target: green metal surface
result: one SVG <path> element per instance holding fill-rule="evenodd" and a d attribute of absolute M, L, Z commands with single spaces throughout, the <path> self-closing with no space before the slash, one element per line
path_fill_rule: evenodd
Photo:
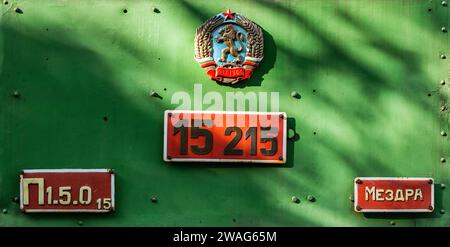
<path fill-rule="evenodd" d="M 171 0 L 149 1 L 98 1 L 9 0 L 2 3 L 0 26 L 0 208 L 8 211 L 0 214 L 0 226 L 76 226 L 80 220 L 87 226 L 389 226 L 393 220 L 396 226 L 450 226 L 450 188 L 442 189 L 439 184 L 450 184 L 450 164 L 440 162 L 442 156 L 450 161 L 449 136 L 441 136 L 441 131 L 448 132 L 449 111 L 441 108 L 450 98 L 449 61 L 439 56 L 450 53 L 448 34 L 440 29 L 448 24 L 449 7 L 436 0 L 410 1 L 294 1 L 179 1 Z M 300 139 L 289 142 L 287 166 L 227 164 L 167 164 L 162 161 L 163 110 L 176 108 L 170 103 L 173 92 L 184 91 L 193 94 L 194 83 L 203 84 L 203 92 L 217 91 L 225 96 L 225 92 L 280 92 L 280 111 L 286 111 Z M 19 171 L 25 168 L 113 168 L 116 172 L 116 212 L 109 215 L 67 214 L 23 214 L 12 198 L 19 195 Z M 220 86 L 209 79 L 193 58 L 193 41 L 196 27 L 208 18 L 229 8 L 244 15 L 263 27 L 265 38 L 265 59 L 251 80 L 241 87 Z M 431 214 L 358 214 L 351 209 L 352 181 L 355 176 L 408 176 L 433 177 L 436 181 L 436 211 Z M 290 97 L 292 91 L 299 91 L 301 99 Z M 154 89 L 163 99 L 148 96 Z M 300 203 L 291 203 L 292 196 L 300 197 Z M 307 201 L 307 195 L 315 196 L 315 202 Z M 158 197 L 158 203 L 152 203 L 151 196 Z"/>

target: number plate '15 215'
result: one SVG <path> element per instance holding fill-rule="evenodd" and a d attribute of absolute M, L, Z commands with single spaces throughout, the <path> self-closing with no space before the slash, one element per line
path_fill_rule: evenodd
<path fill-rule="evenodd" d="M 23 211 L 28 213 L 35 212 L 109 212 L 114 210 L 114 175 L 111 169 L 37 169 L 35 170 L 24 170 L 20 176 L 20 206 Z"/>
<path fill-rule="evenodd" d="M 285 113 L 277 112 L 225 112 L 203 111 L 165 111 L 164 136 L 164 152 L 163 157 L 166 162 L 182 162 L 186 161 L 207 162 L 243 162 L 266 163 L 286 163 L 286 146 L 287 118 Z"/>

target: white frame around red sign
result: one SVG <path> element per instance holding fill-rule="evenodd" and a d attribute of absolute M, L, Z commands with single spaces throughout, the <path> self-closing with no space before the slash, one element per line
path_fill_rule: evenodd
<path fill-rule="evenodd" d="M 163 159 L 166 162 L 225 162 L 230 163 L 234 162 L 245 163 L 270 163 L 283 164 L 287 162 L 286 151 L 287 153 L 287 128 L 288 130 L 287 121 L 287 116 L 285 112 L 257 112 L 235 111 L 206 111 L 184 110 L 166 110 L 164 113 L 164 126 Z M 167 159 L 167 133 L 168 117 L 168 113 L 173 113 L 202 114 L 237 114 L 260 115 L 265 115 L 263 114 L 272 115 L 283 115 L 283 126 L 284 124 L 283 133 L 283 152 L 282 156 L 284 161 L 274 160 L 262 160 L 240 159 L 209 159 L 187 158 L 177 158 Z"/>
<path fill-rule="evenodd" d="M 20 208 L 23 212 L 28 213 L 43 213 L 54 212 L 75 213 L 107 213 L 115 210 L 115 174 L 110 172 L 112 169 L 24 169 L 20 175 Z M 23 182 L 22 184 L 23 177 L 22 173 L 93 173 L 91 172 L 106 173 L 110 173 L 111 175 L 111 210 L 101 209 L 25 209 L 23 203 Z"/>
<path fill-rule="evenodd" d="M 354 184 L 354 211 L 360 213 L 366 213 L 364 212 L 371 213 L 369 212 L 376 213 L 388 213 L 397 212 L 410 213 L 415 212 L 426 213 L 426 212 L 430 213 L 434 211 L 434 179 L 433 178 L 415 177 L 356 177 L 353 182 Z M 356 182 L 358 179 L 362 181 L 367 180 L 401 180 L 406 181 L 404 180 L 429 181 L 433 181 L 432 185 L 430 183 L 431 189 L 431 207 L 432 205 L 433 210 L 425 209 L 366 209 L 362 208 L 358 210 L 357 211 L 358 195 L 357 191 L 358 185 Z"/>

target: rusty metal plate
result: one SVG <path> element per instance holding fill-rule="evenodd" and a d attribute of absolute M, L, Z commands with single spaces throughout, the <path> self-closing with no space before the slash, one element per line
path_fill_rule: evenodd
<path fill-rule="evenodd" d="M 354 179 L 354 210 L 357 212 L 432 212 L 434 209 L 434 180 L 431 178 L 394 178 L 360 177 Z"/>
<path fill-rule="evenodd" d="M 164 152 L 163 157 L 165 161 L 170 162 L 195 161 L 198 162 L 243 162 L 266 163 L 286 163 L 287 120 L 286 113 L 276 112 L 267 113 L 261 112 L 234 112 L 194 111 L 165 111 L 164 146 Z"/>
<path fill-rule="evenodd" d="M 111 169 L 37 169 L 35 170 L 24 170 L 20 176 L 20 209 L 27 213 L 42 212 L 84 212 L 101 213 L 113 211 L 115 207 L 114 192 L 114 175 Z"/>

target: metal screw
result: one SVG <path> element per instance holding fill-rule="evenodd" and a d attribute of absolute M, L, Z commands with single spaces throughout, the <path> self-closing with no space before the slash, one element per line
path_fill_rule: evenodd
<path fill-rule="evenodd" d="M 445 85 L 445 80 L 441 80 L 440 83 L 441 85 Z"/>
<path fill-rule="evenodd" d="M 278 159 L 281 161 L 283 161 L 283 157 L 281 155 Z"/>
<path fill-rule="evenodd" d="M 167 159 L 170 160 L 173 158 L 171 156 L 167 156 Z"/>
<path fill-rule="evenodd" d="M 356 207 L 357 212 L 358 211 L 362 210 L 362 209 L 358 204 Z"/>
<path fill-rule="evenodd" d="M 16 13 L 23 14 L 23 11 L 19 8 L 17 7 L 14 9 Z"/>
<path fill-rule="evenodd" d="M 292 196 L 291 201 L 294 203 L 300 203 L 300 199 L 298 197 L 294 196 Z"/>
<path fill-rule="evenodd" d="M 433 182 L 433 179 L 429 179 L 428 182 L 429 184 L 433 184 L 434 180 Z"/>
<path fill-rule="evenodd" d="M 441 136 L 446 136 L 447 135 L 445 131 L 441 131 L 440 135 L 441 133 Z"/>
<path fill-rule="evenodd" d="M 441 214 L 445 214 L 445 210 L 443 209 L 441 209 L 440 212 Z"/>
<path fill-rule="evenodd" d="M 447 31 L 446 27 L 442 27 L 441 30 L 442 32 L 446 33 Z"/>
<path fill-rule="evenodd" d="M 446 59 L 446 55 L 445 54 L 441 54 L 440 57 L 442 59 Z"/>
<path fill-rule="evenodd" d="M 172 117 L 172 113 L 168 113 L 168 117 Z"/>
<path fill-rule="evenodd" d="M 446 161 L 446 159 L 442 157 L 441 160 L 440 158 L 441 163 L 445 163 Z"/>
<path fill-rule="evenodd" d="M 152 204 L 153 203 L 157 203 L 158 201 L 157 197 L 156 196 L 152 196 L 151 199 Z"/>
<path fill-rule="evenodd" d="M 447 6 L 447 2 L 445 1 L 443 1 L 441 2 L 442 6 L 446 7 Z"/>
<path fill-rule="evenodd" d="M 356 178 L 355 183 L 360 184 L 362 183 L 362 180 L 361 179 L 357 179 Z"/>
<path fill-rule="evenodd" d="M 2 208 L 2 213 L 5 214 L 9 213 L 8 212 L 8 211 L 5 207 L 3 210 Z"/>
<path fill-rule="evenodd" d="M 284 114 L 280 114 L 279 117 L 282 119 L 284 119 Z"/>
<path fill-rule="evenodd" d="M 79 226 L 81 226 L 85 223 L 83 221 L 79 220 L 78 223 Z"/>
<path fill-rule="evenodd" d="M 441 111 L 445 111 L 446 110 L 446 106 L 441 106 L 440 110 L 441 108 Z"/>
<path fill-rule="evenodd" d="M 430 205 L 428 208 L 431 212 L 432 211 L 434 210 L 433 206 Z"/>
<path fill-rule="evenodd" d="M 291 93 L 291 97 L 298 99 L 302 98 L 301 97 L 301 95 L 296 91 L 292 91 Z"/>
<path fill-rule="evenodd" d="M 446 188 L 446 185 L 445 184 L 441 184 L 441 188 L 444 189 Z"/>
<path fill-rule="evenodd" d="M 9 3 L 7 2 L 9 1 L 5 0 L 2 2 L 6 5 Z"/>
<path fill-rule="evenodd" d="M 19 98 L 20 98 L 20 94 L 19 91 L 15 90 L 17 91 L 14 91 L 12 95 L 14 96 L 12 97 Z"/>
<path fill-rule="evenodd" d="M 395 221 L 391 220 L 393 221 L 390 221 L 390 225 L 395 225 L 396 224 Z"/>
<path fill-rule="evenodd" d="M 310 195 L 308 195 L 307 198 L 308 201 L 312 202 L 316 201 L 315 200 L 314 196 Z"/>

